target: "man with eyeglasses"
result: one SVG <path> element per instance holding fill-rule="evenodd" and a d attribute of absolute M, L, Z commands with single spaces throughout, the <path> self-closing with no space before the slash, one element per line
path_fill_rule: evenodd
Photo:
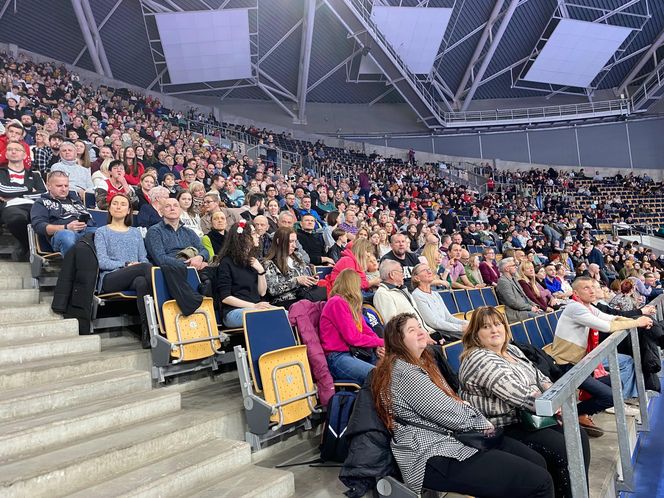
<path fill-rule="evenodd" d="M 27 226 L 30 222 L 30 210 L 34 201 L 24 196 L 40 194 L 47 190 L 39 173 L 30 170 L 26 170 L 24 164 L 25 150 L 19 142 L 9 142 L 5 152 L 8 161 L 7 168 L 0 169 L 0 218 L 10 232 L 17 240 L 19 245 L 11 257 L 17 261 L 27 261 L 29 251 Z"/>

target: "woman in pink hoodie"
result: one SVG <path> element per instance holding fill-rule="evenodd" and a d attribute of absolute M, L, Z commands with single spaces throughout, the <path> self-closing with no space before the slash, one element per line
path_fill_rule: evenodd
<path fill-rule="evenodd" d="M 326 357 L 330 373 L 335 380 L 346 380 L 362 385 L 366 377 L 384 352 L 384 347 L 383 339 L 377 336 L 364 320 L 362 313 L 362 302 L 363 298 L 360 289 L 360 276 L 352 269 L 346 269 L 339 274 L 330 293 L 330 297 L 322 311 L 319 326 L 320 342 Z"/>
<path fill-rule="evenodd" d="M 371 288 L 380 284 L 380 279 L 367 280 L 366 273 L 368 259 L 373 250 L 370 240 L 364 239 L 358 239 L 348 244 L 342 253 L 342 257 L 337 262 L 333 268 L 331 273 L 326 277 L 324 282 L 329 296 L 337 278 L 344 269 L 351 269 L 359 275 L 361 283 L 361 289 L 368 292 Z"/>

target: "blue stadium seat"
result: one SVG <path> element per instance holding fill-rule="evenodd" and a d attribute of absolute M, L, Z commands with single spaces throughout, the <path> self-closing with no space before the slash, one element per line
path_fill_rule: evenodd
<path fill-rule="evenodd" d="M 84 203 L 86 208 L 91 209 L 96 209 L 96 199 L 95 194 L 90 192 L 86 192 L 85 195 Z"/>
<path fill-rule="evenodd" d="M 537 323 L 534 318 L 529 318 L 531 319 L 524 320 L 523 323 L 530 342 L 534 346 L 541 348 L 546 344 L 542 336 L 538 327 Z"/>
<path fill-rule="evenodd" d="M 457 341 L 443 346 L 446 356 L 448 362 L 450 366 L 455 373 L 458 373 L 461 365 L 461 360 L 460 356 L 463 351 L 463 345 L 462 341 Z"/>
<path fill-rule="evenodd" d="M 323 279 L 332 272 L 333 266 L 315 266 L 316 274 L 321 280 Z"/>
<path fill-rule="evenodd" d="M 92 209 L 88 209 L 89 212 L 97 227 L 105 226 L 107 223 L 107 219 L 108 215 L 107 211 Z"/>
<path fill-rule="evenodd" d="M 517 322 L 510 325 L 510 331 L 512 335 L 514 342 L 522 344 L 526 344 L 531 343 L 526 332 L 523 322 Z"/>
<path fill-rule="evenodd" d="M 536 316 L 535 320 L 539 328 L 540 333 L 545 344 L 549 344 L 553 341 L 554 331 L 550 325 L 549 318 L 554 313 L 547 313 L 546 315 Z"/>
<path fill-rule="evenodd" d="M 380 314 L 377 309 L 373 306 L 367 303 L 363 303 L 362 308 L 362 314 L 365 321 L 374 332 L 381 337 L 383 337 L 383 333 L 384 323 L 382 318 Z"/>
<path fill-rule="evenodd" d="M 439 293 L 442 298 L 445 305 L 450 314 L 454 314 L 459 312 L 458 307 L 451 291 L 441 291 Z"/>
<path fill-rule="evenodd" d="M 548 313 L 547 316 L 550 326 L 553 335 L 555 335 L 556 328 L 559 320 L 559 316 L 557 311 L 552 313 Z"/>
<path fill-rule="evenodd" d="M 262 391 L 262 383 L 258 366 L 259 358 L 265 353 L 297 345 L 296 339 L 285 310 L 281 307 L 264 310 L 251 310 L 244 313 L 243 322 L 245 341 L 250 368 L 256 391 Z"/>
<path fill-rule="evenodd" d="M 456 290 L 452 291 L 455 300 L 459 311 L 460 312 L 464 313 L 473 309 L 473 306 L 466 290 L 462 289 L 460 290 Z"/>
<path fill-rule="evenodd" d="M 162 333 L 164 333 L 163 304 L 173 298 L 168 289 L 163 273 L 159 267 L 152 267 L 152 274 L 153 296 L 155 301 L 157 312 L 157 316 Z M 187 282 L 193 289 L 197 290 L 200 283 L 200 280 L 197 271 L 193 268 L 188 268 L 187 277 Z"/>
<path fill-rule="evenodd" d="M 469 289 L 468 292 L 468 296 L 471 302 L 473 310 L 482 307 L 486 305 L 480 289 Z"/>
<path fill-rule="evenodd" d="M 492 287 L 481 288 L 481 291 L 484 301 L 487 306 L 496 306 L 499 304 L 494 290 Z"/>

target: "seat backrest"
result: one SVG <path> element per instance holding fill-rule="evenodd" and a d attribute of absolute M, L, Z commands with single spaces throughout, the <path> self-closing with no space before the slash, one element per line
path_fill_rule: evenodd
<path fill-rule="evenodd" d="M 157 317 L 161 332 L 163 335 L 165 332 L 163 312 L 163 307 L 166 302 L 173 299 L 173 298 L 169 291 L 162 271 L 160 267 L 152 267 L 152 276 L 153 296 L 157 310 Z M 187 273 L 187 282 L 193 289 L 197 290 L 200 283 L 200 279 L 196 270 L 190 267 Z"/>
<path fill-rule="evenodd" d="M 494 289 L 490 287 L 486 287 L 481 289 L 481 291 L 484 301 L 487 306 L 498 306 L 498 301 Z"/>
<path fill-rule="evenodd" d="M 89 212 L 97 227 L 101 227 L 107 224 L 108 215 L 107 211 L 102 210 L 88 209 Z"/>
<path fill-rule="evenodd" d="M 323 279 L 332 272 L 333 266 L 315 266 L 316 274 L 321 280 Z"/>
<path fill-rule="evenodd" d="M 460 357 L 463 350 L 463 345 L 462 341 L 457 341 L 452 343 L 448 344 L 443 347 L 448 362 L 453 371 L 458 374 L 460 367 L 461 363 L 461 359 Z"/>
<path fill-rule="evenodd" d="M 466 290 L 462 289 L 463 290 L 458 290 L 452 291 L 455 300 L 459 311 L 464 313 L 473 309 L 473 306 Z"/>
<path fill-rule="evenodd" d="M 89 209 L 93 209 L 96 208 L 96 199 L 95 194 L 90 192 L 86 192 L 84 198 L 85 207 Z"/>
<path fill-rule="evenodd" d="M 485 306 L 485 302 L 480 289 L 469 289 L 468 292 L 468 296 L 472 304 L 473 310 L 481 307 Z"/>
<path fill-rule="evenodd" d="M 529 318 L 531 319 L 524 320 L 523 323 L 527 334 L 531 344 L 540 348 L 542 348 L 545 344 L 544 339 L 543 339 L 538 326 L 534 318 Z"/>
<path fill-rule="evenodd" d="M 548 344 L 552 342 L 554 333 L 548 318 L 548 317 L 554 313 L 547 313 L 549 314 L 539 316 L 535 318 L 537 324 L 542 338 L 545 344 Z"/>
<path fill-rule="evenodd" d="M 510 331 L 512 335 L 514 342 L 524 344 L 531 343 L 526 332 L 523 322 L 517 322 L 510 325 Z"/>
<path fill-rule="evenodd" d="M 255 390 L 258 392 L 262 392 L 262 383 L 258 366 L 259 359 L 263 354 L 297 345 L 296 339 L 284 308 L 272 308 L 264 310 L 250 310 L 245 312 L 243 316 L 243 324 L 247 353 Z"/>
<path fill-rule="evenodd" d="M 383 336 L 384 322 L 380 314 L 377 309 L 373 306 L 367 303 L 363 303 L 362 308 L 362 314 L 365 321 L 373 331 L 377 333 L 381 337 Z"/>
<path fill-rule="evenodd" d="M 439 293 L 442 298 L 445 305 L 449 312 L 452 314 L 458 313 L 459 311 L 458 307 L 451 291 L 441 291 Z"/>
<path fill-rule="evenodd" d="M 554 313 L 549 313 L 547 314 L 547 318 L 549 322 L 550 328 L 552 332 L 552 335 L 555 335 L 555 331 L 559 320 L 558 321 L 558 316 L 556 312 L 552 312 Z"/>

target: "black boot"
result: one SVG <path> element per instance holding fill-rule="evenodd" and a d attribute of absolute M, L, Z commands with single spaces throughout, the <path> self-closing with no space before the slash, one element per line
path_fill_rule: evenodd
<path fill-rule="evenodd" d="M 149 329 L 147 325 L 148 324 L 142 324 L 141 329 L 141 344 L 143 349 L 150 349 L 151 345 Z"/>

